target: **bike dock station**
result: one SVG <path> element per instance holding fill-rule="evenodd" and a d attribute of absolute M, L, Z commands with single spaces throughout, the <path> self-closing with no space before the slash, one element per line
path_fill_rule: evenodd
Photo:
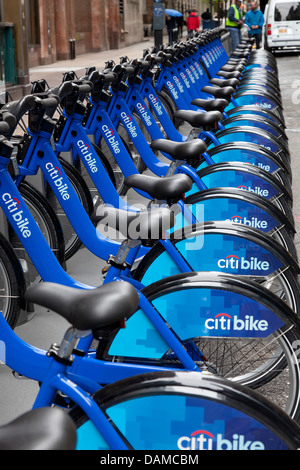
<path fill-rule="evenodd" d="M 296 88 L 291 92 L 291 74 L 296 83 L 298 57 L 290 57 L 296 70 L 287 70 L 285 58 L 254 49 L 246 39 L 233 55 L 227 50 L 228 35 L 218 27 L 187 41 L 157 51 L 151 48 L 142 56 L 145 44 L 109 53 L 90 54 L 65 63 L 31 69 L 32 94 L 20 103 L 4 106 L 2 133 L 27 108 L 29 133 L 7 171 L 10 148 L 7 137 L 1 140 L 1 204 L 11 226 L 7 230 L 9 243 L 28 271 L 22 290 L 25 301 L 22 312 L 30 311 L 30 319 L 10 329 L 1 318 L 0 354 L 2 388 L 0 428 L 24 413 L 59 401 L 77 425 L 77 449 L 154 450 L 296 450 L 300 442 L 300 371 L 296 346 L 300 338 L 300 289 L 298 283 L 300 204 L 297 188 L 300 176 L 297 166 L 299 123 Z M 144 437 L 137 424 L 146 422 L 150 433 Z M 112 220 L 123 237 L 110 232 Z M 32 229 L 30 212 L 38 223 L 39 230 Z M 105 427 L 104 436 L 94 432 L 94 426 Z M 210 417 L 221 416 L 222 427 Z M 235 425 L 242 419 L 246 424 L 242 430 Z M 53 389 L 62 391 L 61 396 L 53 396 Z M 10 229 L 21 236 L 21 245 Z M 80 398 L 76 393 L 77 387 L 84 391 Z M 103 303 L 99 309 L 96 294 Z M 106 241 L 109 233 L 114 243 Z M 223 347 L 222 359 L 217 353 Z"/>

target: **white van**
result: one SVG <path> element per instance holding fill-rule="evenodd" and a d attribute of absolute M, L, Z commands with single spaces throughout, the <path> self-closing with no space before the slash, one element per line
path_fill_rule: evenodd
<path fill-rule="evenodd" d="M 269 0 L 264 13 L 265 18 L 264 33 L 264 48 L 273 51 L 278 48 L 289 47 L 300 47 L 300 1 L 286 0 Z"/>

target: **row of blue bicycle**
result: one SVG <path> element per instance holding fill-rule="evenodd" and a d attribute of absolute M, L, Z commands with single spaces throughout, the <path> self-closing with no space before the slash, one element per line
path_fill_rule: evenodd
<path fill-rule="evenodd" d="M 61 438 L 61 446 L 101 450 L 290 450 L 299 448 L 300 386 L 299 346 L 300 342 L 298 265 L 294 234 L 291 163 L 286 134 L 275 58 L 266 51 L 253 49 L 251 41 L 245 39 L 229 57 L 223 46 L 225 32 L 219 27 L 185 41 L 142 52 L 142 58 L 121 58 L 119 65 L 109 61 L 103 71 L 91 66 L 83 77 L 67 72 L 59 87 L 51 88 L 43 78 L 33 84 L 32 93 L 18 101 L 9 101 L 1 107 L 0 136 L 0 204 L 8 222 L 0 238 L 1 307 L 0 326 L 0 360 L 12 370 L 41 384 L 33 408 L 47 413 L 50 406 L 59 413 L 54 419 L 67 419 L 69 441 Z M 44 351 L 22 341 L 15 332 L 21 310 L 31 312 L 37 303 L 64 317 L 71 325 L 61 342 Z M 66 263 L 82 245 L 106 263 L 98 286 L 81 283 L 67 274 Z M 37 429 L 28 446 L 57 448 L 58 443 Z M 7 428 L 3 428 L 3 448 L 21 448 Z M 134 189 L 137 202 L 131 199 L 127 189 Z M 24 433 L 24 419 L 20 418 L 20 434 Z M 13 435 L 19 425 L 10 423 Z M 70 417 L 77 434 L 69 429 Z"/>

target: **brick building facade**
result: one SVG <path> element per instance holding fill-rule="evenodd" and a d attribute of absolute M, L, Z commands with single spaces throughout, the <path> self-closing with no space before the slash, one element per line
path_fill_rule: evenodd
<path fill-rule="evenodd" d="M 0 0 L 0 22 L 13 22 L 16 47 L 16 62 L 18 86 L 27 89 L 29 82 L 29 68 L 40 65 L 46 65 L 57 61 L 71 58 L 73 53 L 77 55 L 89 52 L 96 52 L 106 50 L 115 49 L 143 41 L 144 36 L 152 35 L 152 14 L 154 0 L 8 0 Z M 177 9 L 182 12 L 185 18 L 191 8 L 197 8 L 200 14 L 199 5 L 203 10 L 205 3 L 200 0 L 164 0 L 165 7 Z"/>

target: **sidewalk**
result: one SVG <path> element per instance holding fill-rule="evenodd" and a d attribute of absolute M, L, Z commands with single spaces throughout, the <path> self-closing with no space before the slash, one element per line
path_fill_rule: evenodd
<path fill-rule="evenodd" d="M 79 55 L 73 60 L 68 60 L 58 61 L 52 64 L 43 66 L 39 66 L 29 69 L 30 82 L 41 79 L 46 79 L 50 87 L 57 86 L 61 83 L 63 73 L 67 71 L 75 71 L 79 77 L 85 73 L 85 67 L 94 66 L 101 71 L 105 67 L 105 63 L 110 60 L 113 60 L 116 64 L 119 63 L 121 57 L 126 56 L 131 60 L 135 58 L 142 58 L 144 49 L 151 49 L 154 45 L 154 37 L 150 37 L 139 43 L 119 49 L 110 50 L 101 52 L 89 53 Z M 167 41 L 167 37 L 164 38 L 165 44 Z"/>

